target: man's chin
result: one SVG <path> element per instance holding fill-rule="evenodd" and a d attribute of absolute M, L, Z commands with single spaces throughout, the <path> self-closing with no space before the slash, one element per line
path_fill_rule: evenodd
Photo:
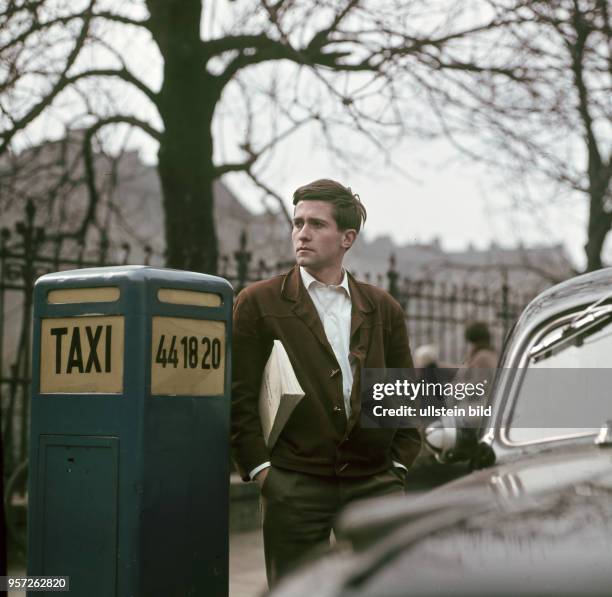
<path fill-rule="evenodd" d="M 296 255 L 296 263 L 300 266 L 306 266 L 304 267 L 310 266 L 314 263 L 310 255 L 301 253 L 301 254 Z"/>

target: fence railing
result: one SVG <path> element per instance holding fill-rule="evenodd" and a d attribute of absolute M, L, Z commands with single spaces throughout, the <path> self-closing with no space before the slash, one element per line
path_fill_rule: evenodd
<path fill-rule="evenodd" d="M 129 244 L 111 247 L 103 232 L 98 245 L 85 250 L 85 243 L 46 235 L 44 229 L 35 223 L 37 213 L 31 203 L 26 207 L 24 219 L 16 224 L 13 231 L 3 228 L 0 232 L 0 418 L 4 450 L 4 471 L 7 476 L 27 457 L 31 376 L 32 292 L 35 280 L 45 273 L 77 268 L 127 264 L 131 261 Z M 424 344 L 436 344 L 442 361 L 456 363 L 460 361 L 464 350 L 463 335 L 465 323 L 470 320 L 481 320 L 489 324 L 498 347 L 514 320 L 531 297 L 515 292 L 504 283 L 495 289 L 426 280 L 416 280 L 403 277 L 396 271 L 394 259 L 391 255 L 387 276 L 360 273 L 359 278 L 386 288 L 404 307 L 412 349 Z M 248 249 L 248 238 L 243 231 L 238 249 L 233 255 L 220 257 L 218 274 L 230 280 L 237 292 L 252 282 L 286 271 L 295 262 L 281 261 L 272 264 L 254 260 Z M 145 246 L 143 263 L 147 265 L 153 252 Z"/>

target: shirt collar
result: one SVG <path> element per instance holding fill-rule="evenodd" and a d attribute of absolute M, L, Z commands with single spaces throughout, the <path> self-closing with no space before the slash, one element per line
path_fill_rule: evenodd
<path fill-rule="evenodd" d="M 328 285 L 321 282 L 315 278 L 310 274 L 306 271 L 304 267 L 300 266 L 299 268 L 302 281 L 306 289 L 310 289 L 310 288 L 314 283 L 317 287 L 330 288 L 334 289 L 337 288 L 341 288 L 345 290 L 346 294 L 350 297 L 350 293 L 348 281 L 348 277 L 347 273 L 345 269 L 343 269 L 343 277 L 341 283 L 338 285 Z"/>

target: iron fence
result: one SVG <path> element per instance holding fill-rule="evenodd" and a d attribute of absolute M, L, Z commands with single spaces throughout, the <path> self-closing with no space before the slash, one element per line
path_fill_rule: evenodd
<path fill-rule="evenodd" d="M 407 323 L 412 350 L 426 344 L 435 346 L 439 355 L 439 361 L 450 366 L 458 365 L 465 359 L 467 347 L 464 338 L 465 327 L 469 322 L 481 321 L 487 324 L 491 332 L 494 347 L 500 350 L 510 329 L 524 308 L 533 297 L 534 292 L 523 292 L 510 288 L 507 282 L 503 281 L 497 286 L 483 286 L 471 285 L 467 282 L 461 284 L 437 280 L 402 277 L 395 271 L 392 258 L 388 274 L 389 282 L 389 292 L 402 304 Z"/>

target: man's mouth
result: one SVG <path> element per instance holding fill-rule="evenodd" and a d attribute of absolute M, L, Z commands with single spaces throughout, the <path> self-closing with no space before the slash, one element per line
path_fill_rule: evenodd
<path fill-rule="evenodd" d="M 299 247 L 301 248 L 298 248 L 296 252 L 298 252 L 298 253 L 302 251 L 312 251 L 312 249 L 304 247 Z"/>

